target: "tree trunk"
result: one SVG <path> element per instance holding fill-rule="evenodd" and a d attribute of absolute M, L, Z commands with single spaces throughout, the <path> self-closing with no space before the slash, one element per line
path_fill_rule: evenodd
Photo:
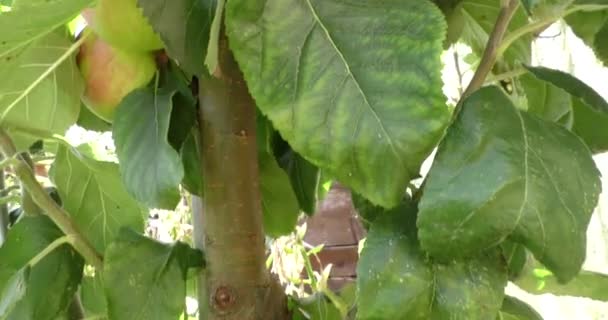
<path fill-rule="evenodd" d="M 199 117 L 204 196 L 202 210 L 205 219 L 194 226 L 202 229 L 207 267 L 202 277 L 204 285 L 198 286 L 206 291 L 200 296 L 207 301 L 200 301 L 201 319 L 210 320 L 286 319 L 286 303 L 284 295 L 275 284 L 265 266 L 265 240 L 263 230 L 256 141 L 256 105 L 249 93 L 242 75 L 229 49 L 225 34 L 221 30 L 219 40 L 218 66 L 212 76 L 201 76 L 199 93 L 200 105 Z"/>

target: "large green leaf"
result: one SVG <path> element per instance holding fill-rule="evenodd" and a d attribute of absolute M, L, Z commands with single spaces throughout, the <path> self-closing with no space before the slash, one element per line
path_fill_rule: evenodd
<path fill-rule="evenodd" d="M 509 296 L 505 296 L 500 313 L 500 317 L 496 320 L 543 320 L 542 316 L 541 316 L 530 306 L 524 302 L 516 298 Z"/>
<path fill-rule="evenodd" d="M 249 88 L 259 107 L 295 151 L 373 202 L 388 207 L 397 205 L 409 180 L 418 173 L 419 167 L 442 135 L 449 114 L 441 90 L 440 59 L 446 26 L 441 12 L 427 0 L 412 1 L 390 0 L 385 1 L 361 0 L 348 2 L 332 0 L 232 0 L 226 3 L 226 25 L 231 47 L 248 83 Z"/>
<path fill-rule="evenodd" d="M 608 124 L 608 102 L 594 90 L 583 82 L 570 74 L 564 72 L 543 67 L 526 67 L 530 72 L 539 79 L 545 81 L 550 84 L 567 92 L 572 96 L 572 131 L 582 138 L 589 147 L 595 153 L 600 153 L 608 150 L 608 130 L 604 130 Z"/>
<path fill-rule="evenodd" d="M 29 1 L 20 5 L 14 10 L 0 14 L 0 30 L 4 30 L 0 35 L 0 65 L 4 64 L 17 57 L 26 46 L 41 37 L 53 31 L 58 27 L 67 22 L 76 16 L 86 7 L 95 1 L 92 0 L 51 0 L 47 1 Z"/>
<path fill-rule="evenodd" d="M 180 198 L 178 187 L 184 175 L 183 167 L 178 153 L 170 144 L 168 140 L 168 133 L 173 102 L 172 98 L 175 92 L 166 92 L 161 89 L 157 91 L 151 88 L 134 90 L 122 100 L 116 111 L 116 115 L 113 125 L 113 136 L 119 161 L 123 181 L 127 189 L 136 199 L 152 208 L 174 209 Z"/>
<path fill-rule="evenodd" d="M 155 320 L 178 319 L 180 315 L 185 309 L 186 283 L 187 269 L 202 266 L 203 262 L 201 252 L 193 249 L 182 243 L 178 243 L 171 245 L 160 243 L 129 230 L 123 229 L 116 241 L 109 246 L 106 252 L 104 262 L 104 284 L 108 308 L 108 317 L 113 320 Z"/>
<path fill-rule="evenodd" d="M 160 34 L 167 51 L 170 56 L 180 62 L 180 66 L 192 74 L 201 74 L 204 70 L 204 60 L 206 56 L 212 19 L 215 15 L 216 0 L 138 0 L 138 6 L 143 9 L 143 13 L 148 19 L 154 30 Z"/>
<path fill-rule="evenodd" d="M 481 57 L 485 49 L 490 34 L 495 26 L 498 15 L 501 8 L 501 1 L 491 0 L 464 0 L 462 4 L 462 8 L 465 21 L 462 36 L 462 40 L 469 45 L 477 56 Z M 529 34 L 521 37 L 517 40 L 505 51 L 503 56 L 498 58 L 496 66 L 501 72 L 513 68 L 521 63 L 529 63 L 531 58 L 531 48 L 532 36 Z M 511 20 L 506 34 L 515 30 L 528 24 L 528 18 L 524 9 L 521 6 L 515 13 Z"/>
<path fill-rule="evenodd" d="M 439 148 L 420 202 L 419 235 L 422 247 L 436 257 L 443 258 L 471 255 L 496 245 L 509 238 L 524 245 L 562 281 L 567 281 L 578 273 L 585 257 L 586 232 L 590 217 L 597 203 L 601 188 L 600 175 L 588 149 L 580 139 L 561 126 L 548 122 L 516 109 L 508 98 L 496 87 L 488 87 L 478 91 L 465 100 L 462 109 Z"/>
<path fill-rule="evenodd" d="M 90 157 L 91 153 L 89 145 L 82 145 L 79 150 L 62 146 L 58 148 L 55 160 L 50 171 L 50 176 L 57 188 L 66 210 L 83 232 L 88 237 L 99 252 L 103 252 L 106 247 L 114 238 L 122 226 L 128 226 L 136 230 L 143 231 L 144 221 L 143 211 L 139 204 L 129 195 L 121 181 L 118 164 L 109 162 L 99 161 Z"/>
<path fill-rule="evenodd" d="M 63 134 L 78 118 L 80 107 L 80 97 L 84 88 L 80 74 L 77 69 L 74 57 L 70 56 L 56 67 L 55 65 L 62 55 L 66 54 L 71 44 L 67 34 L 57 31 L 44 36 L 22 50 L 15 56 L 0 57 L 0 73 L 3 77 L 0 81 L 0 122 L 7 127 L 16 127 L 40 132 L 44 134 Z M 16 129 L 11 132 L 19 149 L 25 149 L 37 139 L 29 135 L 22 135 Z M 13 26 L 8 29 L 3 29 L 0 25 L 0 30 L 12 30 L 1 34 L 11 34 L 17 27 Z M 47 70 L 54 70 L 46 75 Z M 28 21 L 35 17 L 27 17 Z"/>
<path fill-rule="evenodd" d="M 64 244 L 50 252 L 34 265 L 30 265 L 32 259 L 55 240 L 63 236 L 61 232 L 48 217 L 44 216 L 23 217 L 10 232 L 7 240 L 0 250 L 0 292 L 7 294 L 7 287 L 14 286 L 17 292 L 13 291 L 14 296 L 0 296 L 0 306 L 5 307 L 6 299 L 11 300 L 13 307 L 9 307 L 10 313 L 6 314 L 0 314 L 0 318 L 18 320 L 53 320 L 66 309 L 71 301 L 81 279 L 84 261 L 68 244 Z"/>
<path fill-rule="evenodd" d="M 505 286 L 507 282 L 506 270 L 498 253 L 494 251 L 463 261 L 456 260 L 444 265 L 429 259 L 419 246 L 415 230 L 415 208 L 405 206 L 400 210 L 385 213 L 374 222 L 366 239 L 357 268 L 358 296 L 357 319 L 365 320 L 400 319 L 416 320 L 441 319 L 464 319 L 471 320 L 491 319 L 496 316 L 503 300 Z"/>

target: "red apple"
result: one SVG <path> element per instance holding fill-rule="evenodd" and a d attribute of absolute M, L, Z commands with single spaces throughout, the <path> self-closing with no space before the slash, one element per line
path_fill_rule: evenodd
<path fill-rule="evenodd" d="M 77 57 L 78 65 L 86 85 L 82 99 L 84 103 L 91 111 L 104 120 L 112 122 L 115 110 L 123 98 L 133 90 L 146 86 L 154 76 L 156 69 L 154 53 L 128 52 L 110 46 L 87 28 L 82 35 L 88 37 L 84 42 Z"/>

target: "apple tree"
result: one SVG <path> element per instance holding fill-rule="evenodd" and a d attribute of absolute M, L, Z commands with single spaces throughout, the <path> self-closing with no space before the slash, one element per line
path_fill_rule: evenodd
<path fill-rule="evenodd" d="M 565 21 L 605 65 L 608 61 L 608 3 L 604 0 L 127 0 L 0 0 L 0 141 L 2 182 L 0 217 L 0 319 L 187 319 L 184 302 L 187 291 L 198 292 L 199 319 L 524 319 L 542 319 L 531 307 L 504 292 L 509 280 L 533 292 L 577 295 L 606 301 L 607 276 L 580 270 L 585 257 L 586 231 L 601 190 L 600 175 L 591 155 L 608 150 L 608 102 L 590 87 L 569 73 L 530 64 L 533 38 L 554 22 Z M 267 240 L 293 232 L 301 213 L 313 214 L 322 180 L 338 181 L 352 190 L 354 203 L 369 229 L 360 254 L 356 290 L 350 295 L 324 290 L 311 301 L 288 296 L 267 266 Z M 148 209 L 174 209 L 185 196 L 192 210 L 194 244 L 157 242 L 143 234 Z M 442 90 L 441 53 L 456 43 L 465 43 L 473 50 L 475 74 L 455 105 L 448 105 Z M 92 142 L 72 146 L 63 135 L 74 125 L 96 131 L 112 131 L 115 154 Z M 433 164 L 420 187 L 410 182 L 420 176 L 420 165 L 437 149 Z M 48 179 L 38 170 L 41 161 L 50 161 Z M 7 204 L 19 203 L 19 212 L 8 213 Z"/>

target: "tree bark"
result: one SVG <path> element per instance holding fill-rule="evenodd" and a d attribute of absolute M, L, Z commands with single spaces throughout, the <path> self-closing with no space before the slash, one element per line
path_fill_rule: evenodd
<path fill-rule="evenodd" d="M 228 47 L 228 41 L 222 29 L 219 36 L 218 65 L 212 76 L 202 76 L 199 80 L 199 93 L 200 105 L 199 118 L 204 199 L 203 204 L 204 221 L 197 221 L 202 225 L 204 240 L 204 249 L 207 265 L 204 276 L 204 294 L 206 301 L 200 301 L 201 319 L 212 320 L 286 319 L 286 302 L 284 294 L 272 279 L 265 265 L 265 241 L 263 229 L 256 140 L 256 108 L 242 75 Z"/>

